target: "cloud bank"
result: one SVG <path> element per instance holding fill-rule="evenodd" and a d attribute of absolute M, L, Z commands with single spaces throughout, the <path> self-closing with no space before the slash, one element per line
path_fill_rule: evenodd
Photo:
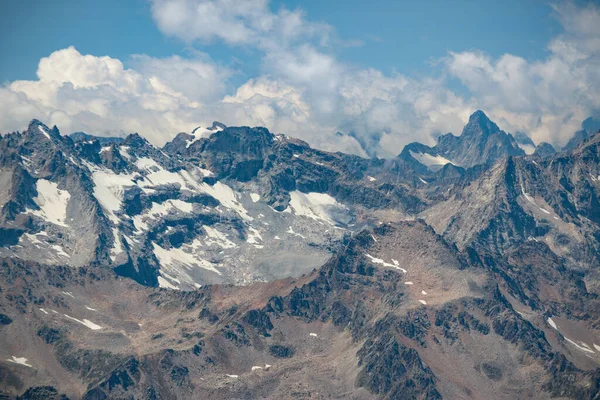
<path fill-rule="evenodd" d="M 221 43 L 233 49 L 250 48 L 261 55 L 261 72 L 238 87 L 232 87 L 231 78 L 235 72 L 199 52 L 192 58 L 177 57 L 158 58 L 133 54 L 126 69 L 120 59 L 82 54 L 72 47 L 56 51 L 39 61 L 37 80 L 9 82 L 0 88 L 0 132 L 22 129 L 32 117 L 57 125 L 65 133 L 81 130 L 98 135 L 111 135 L 138 132 L 160 146 L 177 133 L 218 120 L 230 125 L 259 125 L 303 139 L 315 147 L 373 156 L 392 156 L 398 154 L 406 143 L 413 141 L 431 143 L 436 135 L 450 131 L 458 134 L 474 109 L 484 109 L 504 130 L 527 132 L 535 142 L 545 141 L 563 145 L 585 118 L 600 111 L 600 6 L 593 4 L 578 6 L 574 3 L 560 3 L 553 6 L 554 14 L 565 30 L 547 45 L 548 53 L 545 59 L 530 61 L 508 53 L 496 59 L 481 51 L 450 52 L 440 63 L 444 72 L 439 76 L 415 79 L 398 73 L 387 75 L 376 69 L 359 69 L 336 58 L 334 48 L 345 44 L 328 24 L 309 21 L 301 10 L 273 9 L 267 0 L 234 1 L 230 0 L 153 0 L 151 10 L 156 24 L 162 32 L 192 46 L 196 43 Z M 448 86 L 448 78 L 458 79 L 467 89 L 468 96 L 456 94 Z"/>

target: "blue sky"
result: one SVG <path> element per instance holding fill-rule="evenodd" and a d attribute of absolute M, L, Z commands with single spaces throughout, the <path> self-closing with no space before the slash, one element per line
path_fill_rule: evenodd
<path fill-rule="evenodd" d="M 482 108 L 507 131 L 524 130 L 536 141 L 565 142 L 584 117 L 599 109 L 597 71 L 600 15 L 598 2 L 582 1 L 385 1 L 333 1 L 129 0 L 125 1 L 23 0 L 4 3 L 0 23 L 0 51 L 11 61 L 0 63 L 0 80 L 6 95 L 0 116 L 0 130 L 20 129 L 29 118 L 43 118 L 68 130 L 84 129 L 100 135 L 126 133 L 137 130 L 159 144 L 180 131 L 218 118 L 229 124 L 261 125 L 305 139 L 320 147 L 372 155 L 391 155 L 412 139 L 428 142 L 439 132 L 458 132 L 471 111 Z M 362 148 L 349 137 L 341 139 L 333 134 L 338 130 L 364 137 L 369 149 Z"/>
<path fill-rule="evenodd" d="M 509 52 L 529 59 L 539 59 L 546 54 L 545 44 L 563 29 L 551 15 L 552 10 L 548 3 L 541 1 L 505 0 L 500 6 L 497 1 L 464 1 L 454 2 L 439 0 L 415 1 L 381 1 L 347 0 L 342 8 L 337 1 L 294 1 L 273 1 L 272 8 L 304 9 L 308 18 L 331 24 L 342 39 L 348 41 L 347 46 L 336 49 L 341 59 L 360 66 L 377 68 L 385 72 L 399 71 L 411 75 L 428 74 L 432 72 L 431 62 L 446 55 L 448 51 L 483 49 L 493 57 Z M 14 55 L 10 62 L 0 63 L 0 82 L 35 78 L 38 60 L 59 49 L 74 45 L 81 53 L 110 56 L 126 61 L 131 54 L 146 54 L 156 57 L 189 54 L 189 45 L 175 38 L 164 37 L 152 20 L 149 1 L 143 0 L 106 0 L 102 1 L 60 0 L 51 2 L 38 0 L 9 1 L 0 23 L 0 53 Z M 245 74 L 250 75 L 257 70 L 257 56 L 240 48 L 231 48 L 221 43 L 208 44 L 196 43 L 192 47 L 208 53 L 216 60 L 228 64 L 243 60 Z M 15 32 L 24 29 L 28 33 L 15 37 Z"/>

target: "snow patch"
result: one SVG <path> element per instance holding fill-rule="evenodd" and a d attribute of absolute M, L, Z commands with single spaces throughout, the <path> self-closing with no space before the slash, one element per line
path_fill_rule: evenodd
<path fill-rule="evenodd" d="M 202 268 L 214 272 L 219 275 L 222 273 L 216 269 L 211 262 L 199 258 L 192 254 L 200 244 L 196 239 L 191 245 L 184 245 L 179 248 L 165 249 L 153 242 L 153 250 L 155 255 L 159 261 L 161 268 L 166 268 L 176 274 L 179 267 L 191 268 L 196 267 Z M 187 248 L 188 252 L 184 251 Z"/>
<path fill-rule="evenodd" d="M 260 366 L 252 366 L 251 369 L 251 371 L 261 370 L 264 369 Z"/>
<path fill-rule="evenodd" d="M 259 244 L 259 241 L 263 241 L 263 239 L 259 231 L 256 229 L 252 227 L 248 227 L 248 232 L 249 230 L 248 237 L 246 241 L 246 242 L 250 244 L 255 244 L 255 245 Z"/>
<path fill-rule="evenodd" d="M 368 180 L 372 182 L 376 181 L 377 179 L 371 176 L 367 176 Z"/>
<path fill-rule="evenodd" d="M 49 314 L 45 309 L 41 308 L 38 309 L 44 313 L 44 314 L 48 315 Z"/>
<path fill-rule="evenodd" d="M 68 258 L 70 258 L 70 255 L 65 252 L 62 246 L 58 245 L 52 245 L 51 248 L 53 248 L 56 252 L 59 255 Z"/>
<path fill-rule="evenodd" d="M 162 288 L 166 288 L 170 289 L 179 290 L 179 288 L 178 287 L 173 285 L 167 280 L 161 276 L 158 276 L 157 279 L 158 279 L 159 287 Z"/>
<path fill-rule="evenodd" d="M 126 187 L 135 186 L 133 179 L 133 175 L 125 174 L 117 174 L 110 170 L 106 169 L 102 169 L 92 168 L 92 179 L 94 182 L 94 196 L 103 208 L 107 216 L 113 223 L 118 224 L 121 220 L 114 214 L 121 209 L 123 194 Z"/>
<path fill-rule="evenodd" d="M 203 226 L 208 238 L 205 239 L 205 243 L 209 246 L 215 244 L 219 246 L 224 249 L 229 249 L 237 247 L 235 243 L 228 239 L 227 235 L 222 233 L 216 229 L 209 226 Z"/>
<path fill-rule="evenodd" d="M 397 269 L 403 272 L 403 273 L 407 273 L 407 270 L 403 268 L 399 267 L 399 264 L 397 260 L 392 259 L 393 264 L 385 262 L 383 259 L 378 258 L 374 257 L 367 253 L 365 253 L 366 257 L 367 257 L 375 264 L 380 264 L 384 266 L 385 267 L 389 267 Z"/>
<path fill-rule="evenodd" d="M 191 134 L 194 137 L 186 142 L 186 148 L 188 148 L 195 142 L 200 139 L 210 137 L 213 133 L 221 131 L 223 129 L 220 127 L 215 127 L 215 129 L 209 128 L 198 127 L 193 130 Z"/>
<path fill-rule="evenodd" d="M 119 231 L 116 227 L 112 229 L 113 237 L 113 246 L 110 251 L 110 257 L 113 264 L 116 260 L 117 256 L 118 256 L 124 252 L 123 247 L 121 241 L 119 237 Z"/>
<path fill-rule="evenodd" d="M 186 213 L 191 213 L 193 210 L 193 204 L 185 202 L 181 200 L 172 200 L 170 199 L 160 204 L 153 202 L 151 208 L 142 214 L 134 216 L 133 219 L 134 225 L 138 234 L 148 229 L 147 220 L 151 220 L 158 217 L 162 217 L 168 215 L 171 211 L 176 210 Z"/>
<path fill-rule="evenodd" d="M 87 306 L 83 306 L 88 310 L 93 311 L 97 311 L 97 310 L 86 305 Z"/>
<path fill-rule="evenodd" d="M 424 300 L 419 300 L 420 303 L 424 305 L 425 305 L 428 303 Z"/>
<path fill-rule="evenodd" d="M 576 347 L 578 349 L 585 352 L 595 354 L 595 352 L 588 347 L 590 346 L 588 346 L 583 343 L 585 347 L 583 347 L 578 344 L 572 340 L 566 337 L 564 337 L 566 341 L 570 343 Z"/>
<path fill-rule="evenodd" d="M 421 293 L 423 295 L 427 295 L 427 292 L 424 290 L 422 290 Z"/>
<path fill-rule="evenodd" d="M 51 140 L 51 138 L 49 134 L 40 126 L 38 126 L 39 131 L 46 137 L 50 140 Z"/>
<path fill-rule="evenodd" d="M 289 193 L 291 198 L 289 205 L 297 216 L 302 216 L 334 225 L 336 224 L 331 215 L 331 212 L 337 210 L 344 210 L 347 208 L 340 204 L 331 196 L 327 194 L 314 192 L 304 193 L 296 190 Z"/>
<path fill-rule="evenodd" d="M 297 233 L 293 230 L 292 226 L 289 226 L 288 230 L 285 232 L 287 233 L 298 236 L 304 239 L 306 239 L 306 237 L 301 234 Z"/>
<path fill-rule="evenodd" d="M 67 207 L 71 195 L 68 191 L 59 189 L 57 183 L 52 182 L 44 179 L 41 179 L 36 182 L 37 197 L 33 198 L 33 200 L 40 210 L 28 210 L 28 212 L 56 225 L 67 227 L 66 221 Z"/>
<path fill-rule="evenodd" d="M 525 190 L 522 184 L 521 185 L 521 190 L 524 197 L 531 203 L 535 205 L 536 204 L 534 200 Z"/>
<path fill-rule="evenodd" d="M 380 264 L 386 267 L 391 267 L 396 269 L 400 269 L 406 272 L 406 271 L 394 264 L 388 263 L 386 262 L 382 259 L 376 258 L 367 253 L 364 254 L 375 264 Z"/>
<path fill-rule="evenodd" d="M 309 333 L 309 336 L 313 337 L 317 337 L 318 335 L 315 333 Z"/>
<path fill-rule="evenodd" d="M 558 328 L 556 324 L 552 319 L 553 318 L 547 318 L 547 322 L 550 326 L 556 330 L 558 330 Z"/>
<path fill-rule="evenodd" d="M 251 193 L 250 195 L 252 202 L 256 203 L 257 202 L 260 200 L 260 195 L 256 193 Z"/>
<path fill-rule="evenodd" d="M 28 364 L 27 361 L 28 359 L 24 357 L 22 357 L 10 356 L 13 358 L 6 359 L 6 361 L 17 364 L 32 368 L 32 365 Z"/>
<path fill-rule="evenodd" d="M 65 317 L 72 320 L 77 322 L 87 327 L 92 330 L 98 330 L 102 329 L 102 327 L 86 319 L 80 320 L 70 316 L 66 314 L 64 314 Z"/>
<path fill-rule="evenodd" d="M 142 170 L 145 170 L 149 172 L 153 172 L 157 169 L 162 169 L 162 167 L 154 160 L 150 158 L 146 157 L 143 157 L 138 159 L 135 163 L 138 168 Z"/>
<path fill-rule="evenodd" d="M 225 207 L 231 209 L 240 215 L 244 220 L 251 221 L 254 219 L 249 216 L 247 211 L 237 199 L 236 192 L 230 187 L 220 182 L 216 182 L 213 186 L 211 186 L 204 182 L 199 186 L 200 190 L 210 195 L 216 199 Z"/>
<path fill-rule="evenodd" d="M 403 283 L 406 285 L 411 285 L 415 284 L 411 281 L 408 281 Z"/>

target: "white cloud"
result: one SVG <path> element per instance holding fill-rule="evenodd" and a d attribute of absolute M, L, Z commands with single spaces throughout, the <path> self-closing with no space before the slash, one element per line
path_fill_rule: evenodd
<path fill-rule="evenodd" d="M 475 108 L 483 108 L 506 130 L 528 132 L 535 142 L 546 141 L 564 144 L 580 126 L 582 120 L 600 110 L 600 13 L 600 7 L 591 3 L 579 8 L 574 3 L 564 2 L 553 6 L 553 10 L 566 31 L 548 44 L 550 54 L 544 60 L 530 61 L 510 54 L 494 59 L 482 52 L 468 52 L 450 53 L 446 61 L 449 73 L 457 77 L 470 91 L 471 97 L 468 103 Z"/>
<path fill-rule="evenodd" d="M 152 14 L 159 28 L 167 35 L 177 37 L 188 42 L 199 40 L 205 42 L 221 40 L 231 45 L 246 45 L 250 44 L 265 49 L 270 49 L 286 47 L 299 40 L 304 40 L 314 38 L 322 43 L 326 42 L 331 29 L 329 25 L 307 21 L 302 10 L 289 10 L 283 6 L 278 12 L 271 11 L 268 0 L 152 0 Z"/>
<path fill-rule="evenodd" d="M 15 130 L 23 128 L 31 118 L 40 118 L 51 124 L 56 124 L 65 132 L 82 130 L 101 135 L 138 132 L 158 144 L 162 144 L 180 130 L 189 130 L 197 125 L 202 116 L 197 115 L 203 101 L 213 102 L 223 96 L 228 72 L 207 60 L 186 60 L 176 57 L 157 59 L 146 56 L 136 56 L 133 61 L 139 70 L 125 69 L 121 61 L 113 58 L 80 54 L 74 47 L 54 52 L 40 61 L 37 73 L 38 81 L 15 81 L 0 89 L 5 109 L 12 111 L 0 116 L 0 123 L 3 130 Z"/>
<path fill-rule="evenodd" d="M 494 58 L 481 51 L 451 52 L 443 61 L 444 73 L 460 80 L 470 93 L 468 97 L 459 96 L 448 88 L 445 76 L 415 79 L 399 74 L 387 75 L 376 69 L 358 69 L 335 58 L 332 44 L 342 43 L 327 24 L 310 22 L 301 10 L 280 9 L 273 12 L 267 0 L 234 1 L 230 0 L 152 0 L 152 16 L 163 33 L 191 43 L 221 41 L 230 46 L 257 49 L 262 57 L 262 72 L 235 89 L 230 86 L 232 71 L 201 53 L 190 60 L 176 56 L 161 59 L 142 55 L 133 55 L 126 69 L 119 59 L 81 54 L 72 47 L 55 52 L 39 61 L 38 80 L 12 82 L 0 89 L 0 108 L 9 111 L 0 115 L 0 131 L 22 129 L 31 118 L 39 118 L 50 124 L 57 124 L 63 132 L 82 130 L 101 135 L 137 131 L 159 146 L 177 133 L 218 120 L 230 125 L 259 125 L 306 140 L 317 148 L 391 157 L 398 154 L 406 143 L 416 140 L 431 144 L 433 136 L 450 131 L 459 134 L 471 111 L 483 108 L 504 130 L 528 132 L 535 141 L 565 142 L 585 118 L 600 109 L 600 8 L 592 4 L 580 7 L 568 2 L 554 5 L 554 13 L 566 30 L 548 44 L 549 55 L 545 59 L 533 61 L 509 54 Z M 350 135 L 338 136 L 337 130 Z"/>

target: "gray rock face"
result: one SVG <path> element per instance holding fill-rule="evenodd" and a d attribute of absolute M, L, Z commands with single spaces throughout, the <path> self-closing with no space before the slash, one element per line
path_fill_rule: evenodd
<path fill-rule="evenodd" d="M 101 269 L 47 266 L 15 260 L 2 260 L 0 305 L 14 322 L 0 329 L 0 346 L 11 361 L 0 363 L 5 379 L 0 389 L 9 396 L 35 394 L 58 397 L 62 393 L 71 398 L 253 398 L 334 397 L 346 392 L 353 399 L 388 398 L 441 398 L 472 397 L 510 399 L 516 397 L 594 399 L 599 395 L 600 357 L 593 344 L 598 332 L 599 298 L 586 290 L 579 274 L 574 272 L 542 242 L 525 241 L 505 255 L 492 258 L 486 252 L 473 248 L 462 251 L 439 235 L 421 219 L 381 225 L 353 236 L 324 266 L 302 277 L 240 287 L 224 285 L 208 286 L 190 292 L 142 287 L 129 280 L 115 279 Z"/>
<path fill-rule="evenodd" d="M 578 147 L 580 144 L 592 136 L 600 130 L 600 118 L 590 117 L 585 120 L 582 123 L 581 129 L 575 132 L 573 136 L 562 149 L 564 151 L 571 151 Z"/>
<path fill-rule="evenodd" d="M 413 143 L 406 146 L 400 156 L 404 159 L 411 157 L 431 169 L 436 170 L 448 163 L 467 168 L 482 164 L 489 165 L 508 156 L 521 156 L 525 154 L 513 136 L 504 132 L 481 111 L 476 111 L 470 118 L 461 135 L 457 137 L 450 133 L 440 136 L 436 145 L 431 147 Z"/>
<path fill-rule="evenodd" d="M 557 153 L 556 152 L 555 148 L 550 144 L 545 142 L 541 142 L 536 148 L 533 154 L 535 156 L 541 157 L 543 158 L 551 156 Z"/>
<path fill-rule="evenodd" d="M 409 166 L 399 160 L 368 160 L 353 156 L 312 150 L 306 143 L 280 135 L 274 136 L 264 128 L 228 127 L 218 123 L 207 129 L 198 128 L 190 135 L 182 133 L 162 149 L 155 148 L 139 135 L 133 134 L 121 140 L 109 138 L 98 139 L 81 132 L 68 137 L 34 120 L 26 132 L 9 134 L 1 138 L 2 157 L 0 166 L 2 219 L 0 223 L 0 255 L 49 264 L 77 267 L 91 265 L 112 269 L 145 285 L 190 288 L 210 283 L 246 283 L 300 275 L 322 264 L 346 236 L 376 221 L 367 210 L 413 213 L 424 208 L 427 202 L 411 185 L 417 179 Z"/>

